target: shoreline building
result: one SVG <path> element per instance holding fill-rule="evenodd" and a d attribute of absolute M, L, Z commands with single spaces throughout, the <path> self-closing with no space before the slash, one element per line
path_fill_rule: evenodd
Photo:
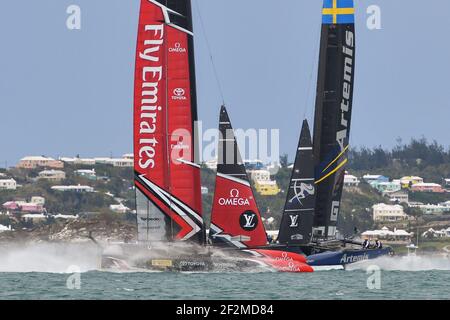
<path fill-rule="evenodd" d="M 385 221 L 392 222 L 399 221 L 408 220 L 409 216 L 404 212 L 404 208 L 400 205 L 391 205 L 380 203 L 372 206 L 373 212 L 373 220 L 376 222 L 381 222 Z"/>
<path fill-rule="evenodd" d="M 39 156 L 28 156 L 23 158 L 22 158 L 16 166 L 16 168 L 25 169 L 35 169 L 39 167 L 57 169 L 63 169 L 64 167 L 64 162 L 49 157 Z"/>
<path fill-rule="evenodd" d="M 356 176 L 348 174 L 345 174 L 344 179 L 344 186 L 349 187 L 358 187 L 360 183 L 360 181 Z"/>
<path fill-rule="evenodd" d="M 370 183 L 371 187 L 377 190 L 378 192 L 383 193 L 387 193 L 400 191 L 402 189 L 401 186 L 400 181 L 396 180 L 395 180 L 391 182 L 379 181 L 373 181 Z"/>
<path fill-rule="evenodd" d="M 434 183 L 416 183 L 411 186 L 411 191 L 416 192 L 421 192 L 440 193 L 444 193 L 446 192 L 441 185 Z"/>
<path fill-rule="evenodd" d="M 59 182 L 65 179 L 66 179 L 66 174 L 65 172 L 60 170 L 56 170 L 52 169 L 53 170 L 46 170 L 39 172 L 38 177 L 39 180 L 47 180 L 53 182 Z"/>
<path fill-rule="evenodd" d="M 407 231 L 399 229 L 394 229 L 394 231 L 390 231 L 387 227 L 384 227 L 380 230 L 369 230 L 362 233 L 361 235 L 363 239 L 372 240 L 382 240 L 405 241 L 410 241 L 411 239 L 414 235 L 414 233 L 408 233 Z"/>
<path fill-rule="evenodd" d="M 11 178 L 12 179 L 0 179 L 0 190 L 16 190 L 17 188 L 17 184 L 15 180 Z"/>
<path fill-rule="evenodd" d="M 424 182 L 424 179 L 420 177 L 416 176 L 405 176 L 400 179 L 401 187 L 405 189 L 410 189 L 413 185 Z"/>
<path fill-rule="evenodd" d="M 381 175 L 375 175 L 367 174 L 363 176 L 363 180 L 368 183 L 370 184 L 373 182 L 389 182 L 389 177 L 388 177 Z"/>
<path fill-rule="evenodd" d="M 70 185 L 68 186 L 52 186 L 51 189 L 55 191 L 66 192 L 72 192 L 85 193 L 83 192 L 89 193 L 94 192 L 94 188 L 89 186 L 77 185 Z"/>
<path fill-rule="evenodd" d="M 255 184 L 255 188 L 256 192 L 257 192 L 263 196 L 272 196 L 276 195 L 281 191 L 277 184 L 277 182 L 273 180 L 271 180 L 271 176 L 270 171 L 266 170 L 260 170 L 254 170 L 250 171 L 251 175 L 251 179 L 253 180 Z"/>
<path fill-rule="evenodd" d="M 95 169 L 90 169 L 92 170 L 86 169 L 82 169 L 74 171 L 74 173 L 76 176 L 85 178 L 89 180 L 96 181 L 97 179 L 97 177 Z"/>
<path fill-rule="evenodd" d="M 395 192 L 384 192 L 382 195 L 388 198 L 392 202 L 399 203 L 403 203 L 408 204 L 409 202 L 409 193 L 404 191 L 397 191 Z"/>
<path fill-rule="evenodd" d="M 409 206 L 411 207 L 418 208 L 426 215 L 438 215 L 448 213 L 450 213 L 450 207 L 449 207 L 444 204 L 437 204 L 439 205 L 433 204 L 413 204 Z"/>

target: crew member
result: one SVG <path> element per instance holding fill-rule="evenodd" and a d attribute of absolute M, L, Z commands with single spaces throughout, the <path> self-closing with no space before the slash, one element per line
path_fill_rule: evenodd
<path fill-rule="evenodd" d="M 375 245 L 376 243 L 376 247 L 379 249 L 382 249 L 382 245 L 381 241 L 377 240 L 376 239 Z"/>
<path fill-rule="evenodd" d="M 363 246 L 364 249 L 368 249 L 370 245 L 370 244 L 369 240 L 365 239 L 362 246 Z"/>

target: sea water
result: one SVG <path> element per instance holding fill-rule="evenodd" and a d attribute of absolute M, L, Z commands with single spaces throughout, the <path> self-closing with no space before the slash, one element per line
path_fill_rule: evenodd
<path fill-rule="evenodd" d="M 195 299 L 199 300 L 210 299 L 226 300 L 231 299 L 290 299 L 299 300 L 314 299 L 450 299 L 450 259 L 446 257 L 389 257 L 368 261 L 354 265 L 345 270 L 334 270 L 300 274 L 263 272 L 247 273 L 177 273 L 155 272 L 107 272 L 98 270 L 98 251 L 91 247 L 87 248 L 75 246 L 66 247 L 42 245 L 32 247 L 0 249 L 0 299 L 171 299 L 184 300 Z"/>

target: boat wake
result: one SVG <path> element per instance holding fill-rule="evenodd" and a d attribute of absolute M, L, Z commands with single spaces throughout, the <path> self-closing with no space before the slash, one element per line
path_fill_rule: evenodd
<path fill-rule="evenodd" d="M 420 256 L 406 256 L 402 257 L 398 256 L 390 257 L 381 257 L 373 260 L 365 261 L 346 266 L 346 270 L 367 270 L 368 267 L 373 266 L 378 266 L 381 270 L 392 271 L 429 271 L 433 270 L 450 271 L 450 257 L 442 255 L 443 256 L 433 255 L 424 255 Z"/>
<path fill-rule="evenodd" d="M 99 263 L 101 254 L 95 245 L 87 244 L 47 244 L 10 245 L 6 246 L 0 246 L 0 272 L 32 272 L 55 273 L 63 273 L 86 272 L 95 270 L 99 268 Z"/>

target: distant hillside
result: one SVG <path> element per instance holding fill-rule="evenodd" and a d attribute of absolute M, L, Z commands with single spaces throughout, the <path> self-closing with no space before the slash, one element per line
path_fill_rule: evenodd
<path fill-rule="evenodd" d="M 438 144 L 435 142 L 430 143 L 424 138 L 420 139 L 413 139 L 407 144 L 402 144 L 400 140 L 397 146 L 390 150 L 383 149 L 381 146 L 372 149 L 364 147 L 352 149 L 349 153 L 349 169 L 354 175 L 361 176 L 368 173 L 377 174 L 381 174 L 393 178 L 399 178 L 404 176 L 417 175 L 422 177 L 428 182 L 442 183 L 442 178 L 450 178 L 450 149 Z"/>

